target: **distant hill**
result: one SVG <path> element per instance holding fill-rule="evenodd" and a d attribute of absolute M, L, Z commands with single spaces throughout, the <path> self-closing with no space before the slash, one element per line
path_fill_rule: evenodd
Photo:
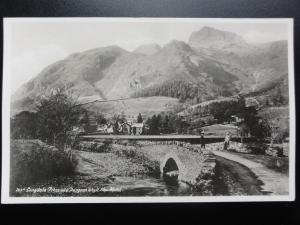
<path fill-rule="evenodd" d="M 89 99 L 114 99 L 118 98 L 162 96 L 178 99 L 182 102 L 187 102 L 191 104 L 197 104 L 203 101 L 243 93 L 256 92 L 272 85 L 277 82 L 282 82 L 282 78 L 287 76 L 288 69 L 287 58 L 287 41 L 280 41 L 257 45 L 248 44 L 242 37 L 230 32 L 218 30 L 210 27 L 205 27 L 192 33 L 188 43 L 174 40 L 161 47 L 155 43 L 138 47 L 135 51 L 129 52 L 117 46 L 111 46 L 93 49 L 71 55 L 45 68 L 30 81 L 17 90 L 12 97 L 12 114 L 22 110 L 33 110 L 35 102 L 58 86 L 64 86 L 66 90 L 81 102 L 85 102 Z M 157 108 L 161 107 L 155 98 L 149 98 L 152 104 L 157 104 Z M 113 107 L 112 113 L 117 109 Z"/>
<path fill-rule="evenodd" d="M 150 44 L 140 46 L 134 50 L 134 53 L 138 53 L 146 55 L 153 55 L 161 50 L 161 48 L 158 44 L 154 43 Z"/>

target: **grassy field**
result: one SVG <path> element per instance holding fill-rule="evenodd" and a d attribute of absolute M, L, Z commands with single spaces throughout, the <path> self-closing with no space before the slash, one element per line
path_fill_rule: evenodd
<path fill-rule="evenodd" d="M 275 119 L 276 118 L 288 119 L 289 117 L 289 107 L 287 106 L 282 106 L 280 107 L 269 107 L 262 110 L 259 113 L 260 116 L 266 117 L 268 116 Z"/>
<path fill-rule="evenodd" d="M 206 135 L 211 135 L 220 136 L 224 137 L 225 136 L 227 132 L 229 132 L 233 135 L 236 135 L 238 127 L 232 125 L 224 124 L 226 125 L 220 124 L 214 124 L 214 125 L 202 127 L 203 130 Z"/>
<path fill-rule="evenodd" d="M 178 99 L 174 98 L 158 96 L 153 97 L 135 98 L 125 100 L 108 102 L 99 103 L 92 103 L 85 106 L 88 110 L 96 112 L 100 112 L 109 116 L 116 114 L 120 114 L 124 112 L 126 116 L 136 118 L 139 113 L 146 117 L 163 112 L 169 111 L 176 107 L 179 103 Z"/>

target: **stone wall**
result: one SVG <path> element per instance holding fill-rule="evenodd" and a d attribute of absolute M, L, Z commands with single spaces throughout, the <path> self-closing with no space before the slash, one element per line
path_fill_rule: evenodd
<path fill-rule="evenodd" d="M 289 156 L 289 143 L 283 143 L 283 155 L 287 157 Z"/>
<path fill-rule="evenodd" d="M 228 146 L 229 151 L 233 151 L 243 153 L 256 153 L 261 152 L 259 153 L 264 153 L 264 149 L 263 144 L 252 142 L 247 143 L 243 143 L 232 141 L 230 141 L 229 148 Z M 225 150 L 224 149 L 224 142 L 219 142 L 217 143 L 207 144 L 205 148 L 208 150 L 219 151 Z M 260 148 L 262 149 L 258 150 L 256 150 Z"/>

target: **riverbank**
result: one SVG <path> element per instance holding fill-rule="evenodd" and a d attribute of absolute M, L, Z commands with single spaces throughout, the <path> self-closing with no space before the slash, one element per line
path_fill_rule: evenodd
<path fill-rule="evenodd" d="M 129 149 L 125 149 L 120 146 L 119 148 L 106 153 L 100 153 L 80 151 L 74 151 L 73 155 L 74 154 L 78 161 L 76 172 L 83 175 L 92 175 L 101 178 L 116 176 L 127 176 L 150 175 L 159 175 L 159 165 L 155 161 L 151 161 L 147 159 L 133 150 Z"/>
<path fill-rule="evenodd" d="M 75 170 L 75 174 L 71 176 L 61 176 L 37 182 L 31 185 L 25 185 L 18 188 L 16 196 L 33 196 L 37 197 L 42 196 L 119 196 L 128 189 L 133 188 L 130 183 L 143 179 L 148 179 L 159 177 L 159 165 L 157 162 L 149 160 L 140 153 L 136 152 L 133 147 L 119 145 L 115 145 L 111 147 L 109 152 L 100 153 L 74 150 L 72 152 L 73 157 L 78 162 Z"/>
<path fill-rule="evenodd" d="M 190 162 L 196 165 L 184 163 L 192 168 L 187 169 L 196 168 L 203 166 L 203 173 L 200 174 L 194 186 L 185 182 L 181 182 L 170 184 L 165 181 L 162 177 L 160 165 L 166 155 L 170 155 L 170 152 L 181 154 L 181 160 L 185 160 L 191 150 L 186 149 L 183 147 L 174 145 L 132 144 L 115 144 L 110 143 L 105 150 L 101 148 L 101 152 L 96 148 L 91 151 L 86 151 L 72 150 L 72 157 L 77 163 L 74 174 L 69 176 L 61 176 L 54 178 L 43 180 L 30 185 L 24 185 L 18 189 L 17 196 L 36 196 L 34 197 L 57 196 L 61 197 L 70 196 L 130 196 L 200 196 L 213 195 L 217 196 L 246 195 L 257 195 L 264 194 L 260 189 L 260 184 L 257 178 L 250 169 L 236 162 L 219 157 L 217 157 L 217 167 L 209 167 L 210 162 L 204 162 L 207 158 L 202 154 L 193 152 L 192 154 L 200 154 L 196 161 Z"/>
<path fill-rule="evenodd" d="M 106 151 L 99 152 L 72 150 L 72 158 L 76 159 L 77 165 L 74 175 L 65 177 L 63 176 L 45 180 L 38 182 L 33 185 L 26 186 L 19 188 L 18 196 L 111 196 L 165 196 L 206 195 L 207 188 L 211 190 L 210 186 L 201 188 L 201 192 L 190 185 L 180 181 L 174 184 L 170 184 L 163 179 L 161 172 L 160 163 L 164 155 L 171 151 L 178 151 L 178 146 L 174 145 L 134 145 L 110 144 Z M 205 176 L 204 182 L 209 181 L 207 176 Z"/>

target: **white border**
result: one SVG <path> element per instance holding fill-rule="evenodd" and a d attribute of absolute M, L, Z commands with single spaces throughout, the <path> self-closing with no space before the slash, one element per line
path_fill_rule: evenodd
<path fill-rule="evenodd" d="M 273 201 L 294 201 L 295 199 L 295 135 L 295 102 L 294 79 L 294 60 L 293 27 L 293 18 L 275 19 L 260 19 L 238 18 L 234 19 L 222 18 L 215 19 L 209 18 L 96 18 L 92 17 L 88 18 L 80 18 L 4 18 L 4 36 L 3 43 L 4 51 L 3 58 L 4 62 L 3 67 L 3 84 L 2 107 L 2 174 L 1 203 L 7 204 L 54 203 L 141 203 L 164 202 L 250 202 Z M 203 196 L 173 197 L 166 196 L 160 197 L 10 197 L 9 194 L 10 142 L 10 98 L 11 94 L 10 85 L 10 61 L 8 61 L 10 54 L 9 43 L 11 40 L 11 34 L 10 25 L 14 22 L 67 22 L 177 22 L 228 23 L 285 23 L 288 27 L 288 63 L 289 85 L 289 102 L 290 124 L 290 145 L 289 168 L 289 195 L 275 196 Z"/>

